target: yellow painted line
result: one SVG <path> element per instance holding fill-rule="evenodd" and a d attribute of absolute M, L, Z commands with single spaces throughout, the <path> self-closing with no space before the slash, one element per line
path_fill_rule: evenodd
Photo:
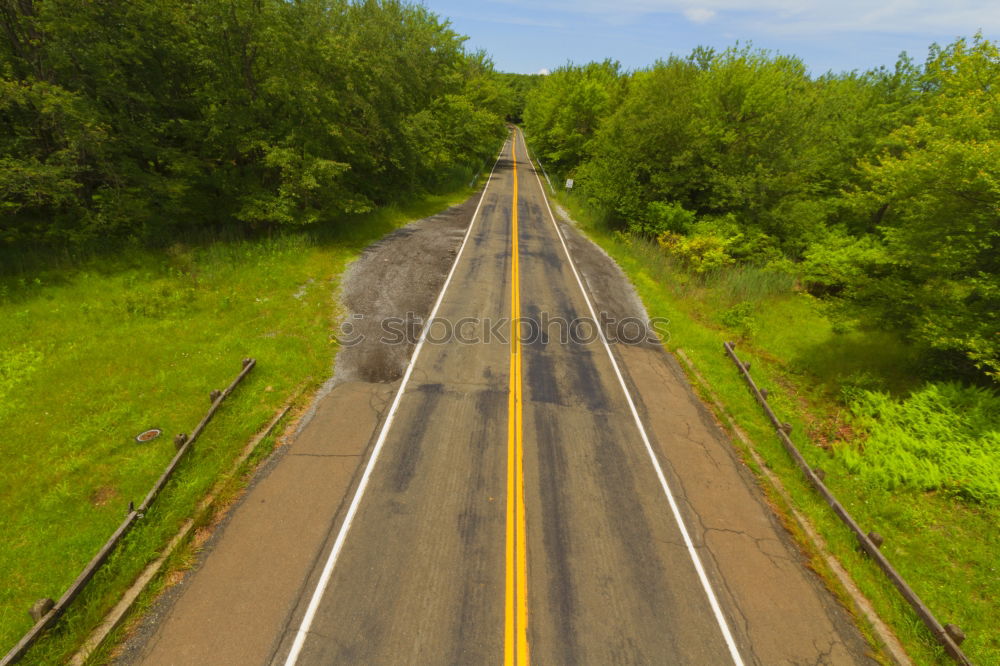
<path fill-rule="evenodd" d="M 520 325 L 519 252 L 517 205 L 518 199 L 516 147 L 512 140 L 513 186 L 512 220 L 510 384 L 508 407 L 508 466 L 507 483 L 505 609 L 505 665 L 510 666 L 527 666 L 530 662 L 527 637 L 527 565 L 523 465 L 522 372 Z"/>

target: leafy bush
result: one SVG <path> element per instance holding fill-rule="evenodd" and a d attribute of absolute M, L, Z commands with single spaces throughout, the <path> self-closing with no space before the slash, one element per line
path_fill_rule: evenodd
<path fill-rule="evenodd" d="M 885 260 L 885 252 L 879 241 L 871 236 L 852 237 L 840 231 L 832 231 L 823 241 L 814 243 L 806 250 L 802 268 L 803 283 L 809 292 L 818 295 L 840 294 L 851 285 L 857 283 L 867 272 Z"/>
<path fill-rule="evenodd" d="M 891 490 L 902 487 L 926 491 L 944 491 L 965 499 L 986 504 L 1000 504 L 1000 396 L 988 389 L 964 386 L 956 383 L 939 383 L 926 385 L 903 400 L 897 400 L 883 392 L 860 389 L 848 390 L 848 403 L 855 420 L 868 436 L 860 445 L 837 446 L 837 454 L 851 471 L 873 485 Z"/>
<path fill-rule="evenodd" d="M 884 379 L 869 370 L 856 370 L 845 375 L 840 375 L 838 378 L 842 395 L 848 400 L 861 393 L 866 391 L 873 392 L 885 390 Z"/>
<path fill-rule="evenodd" d="M 726 247 L 727 243 L 725 239 L 714 235 L 706 235 L 687 237 L 666 231 L 657 238 L 658 245 L 669 255 L 679 260 L 683 265 L 697 274 L 703 274 L 707 272 L 717 270 L 734 262 L 733 258 L 727 254 Z"/>
<path fill-rule="evenodd" d="M 687 234 L 696 219 L 695 213 L 687 210 L 678 203 L 666 201 L 654 201 L 647 205 L 646 216 L 635 222 L 630 222 L 629 226 L 630 230 L 655 238 L 667 232 L 678 234 Z"/>
<path fill-rule="evenodd" d="M 754 316 L 756 309 L 753 303 L 748 302 L 744 302 L 736 305 L 723 312 L 720 316 L 720 320 L 724 325 L 737 331 L 742 338 L 751 338 L 757 331 L 757 323 Z"/>
<path fill-rule="evenodd" d="M 725 239 L 727 253 L 735 259 L 745 263 L 760 265 L 781 261 L 784 256 L 776 239 L 757 227 L 743 223 L 732 212 L 722 215 L 704 215 L 688 228 L 691 235 L 717 236 Z"/>

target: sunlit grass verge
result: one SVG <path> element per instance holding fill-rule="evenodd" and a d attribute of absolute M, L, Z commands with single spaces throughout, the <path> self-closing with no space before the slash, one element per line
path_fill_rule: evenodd
<path fill-rule="evenodd" d="M 367 245 L 407 221 L 430 215 L 472 194 L 469 188 L 446 195 L 428 196 L 406 205 L 390 207 L 313 230 L 231 242 L 177 242 L 165 252 L 137 249 L 112 257 L 96 256 L 73 266 L 0 279 L 0 472 L 0 630 L 0 652 L 6 652 L 33 623 L 27 611 L 39 597 L 58 598 L 124 517 L 130 500 L 138 503 L 174 454 L 173 435 L 190 431 L 206 412 L 210 389 L 225 387 L 239 371 L 242 357 L 256 357 L 258 365 L 225 403 L 163 493 L 54 630 L 29 653 L 26 663 L 60 663 L 70 654 L 174 533 L 248 440 L 299 387 L 309 393 L 329 376 L 335 348 L 330 339 L 338 279 L 345 266 Z M 133 436 L 152 427 L 163 429 L 163 436 L 143 445 Z"/>
<path fill-rule="evenodd" d="M 851 418 L 841 398 L 847 388 L 861 396 L 871 384 L 901 397 L 921 390 L 917 355 L 888 332 L 846 328 L 829 320 L 820 301 L 791 288 L 794 282 L 763 269 L 737 268 L 698 279 L 684 273 L 653 243 L 615 233 L 575 198 L 562 193 L 557 197 L 585 232 L 617 261 L 636 287 L 651 316 L 670 319 L 668 349 L 683 349 L 725 405 L 729 416 L 747 432 L 762 458 L 786 486 L 796 507 L 809 518 L 881 616 L 893 628 L 916 664 L 953 664 L 880 570 L 857 549 L 855 539 L 805 481 L 791 461 L 721 345 L 726 340 L 736 340 L 740 357 L 752 361 L 752 372 L 758 384 L 771 390 L 769 401 L 778 414 L 793 425 L 792 438 L 811 465 L 826 470 L 826 483 L 865 529 L 878 531 L 886 538 L 882 551 L 943 623 L 957 623 L 969 636 L 962 647 L 975 663 L 1000 664 L 1000 635 L 995 631 L 1000 609 L 1000 513 L 995 504 L 960 501 L 953 492 L 924 492 L 899 485 L 892 489 L 857 472 L 858 458 L 839 453 L 847 446 L 863 447 L 857 433 L 865 428 L 865 421 Z"/>

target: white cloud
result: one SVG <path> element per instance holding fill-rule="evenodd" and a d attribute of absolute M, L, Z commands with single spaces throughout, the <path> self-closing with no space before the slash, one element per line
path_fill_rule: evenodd
<path fill-rule="evenodd" d="M 542 8 L 570 14 L 585 14 L 613 24 L 631 23 L 651 14 L 679 14 L 694 22 L 702 22 L 715 18 L 782 34 L 810 34 L 852 31 L 859 32 L 905 34 L 939 34 L 970 35 L 981 28 L 989 37 L 1000 32 L 1000 3 L 995 0 L 886 0 L 875 4 L 870 0 L 698 0 L 693 8 L 691 0 L 529 0 L 499 0 L 504 4 L 529 10 Z"/>
<path fill-rule="evenodd" d="M 716 14 L 715 10 L 703 8 L 699 7 L 700 8 L 690 8 L 683 11 L 684 16 L 694 23 L 703 23 L 712 19 Z"/>
<path fill-rule="evenodd" d="M 542 68 L 536 73 L 539 75 L 544 75 L 546 76 L 550 74 L 550 70 L 546 68 Z"/>

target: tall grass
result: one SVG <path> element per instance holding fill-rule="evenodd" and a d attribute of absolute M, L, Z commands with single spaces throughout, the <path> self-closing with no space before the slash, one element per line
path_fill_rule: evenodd
<path fill-rule="evenodd" d="M 762 267 L 750 265 L 736 265 L 727 267 L 715 272 L 707 278 L 706 283 L 724 299 L 733 303 L 762 301 L 766 299 L 791 293 L 796 281 L 794 276 L 785 271 L 775 267 Z"/>

